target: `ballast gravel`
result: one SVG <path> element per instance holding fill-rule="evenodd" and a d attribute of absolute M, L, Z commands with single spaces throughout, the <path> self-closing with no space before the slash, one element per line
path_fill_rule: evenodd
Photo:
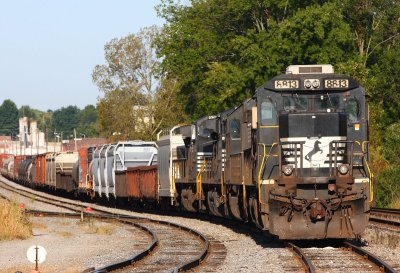
<path fill-rule="evenodd" d="M 391 228 L 380 225 L 376 225 L 370 224 L 364 233 L 363 238 L 367 243 L 367 246 L 364 246 L 363 248 L 375 255 L 379 257 L 400 273 L 400 230 L 397 228 Z"/>

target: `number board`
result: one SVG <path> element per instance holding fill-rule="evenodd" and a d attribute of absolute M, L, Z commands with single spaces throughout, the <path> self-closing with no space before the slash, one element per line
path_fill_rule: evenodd
<path fill-rule="evenodd" d="M 286 80 L 276 80 L 275 83 L 275 89 L 298 89 L 299 87 L 299 80 L 288 79 Z"/>
<path fill-rule="evenodd" d="M 325 79 L 325 88 L 330 89 L 342 89 L 349 88 L 349 80 L 347 79 Z"/>

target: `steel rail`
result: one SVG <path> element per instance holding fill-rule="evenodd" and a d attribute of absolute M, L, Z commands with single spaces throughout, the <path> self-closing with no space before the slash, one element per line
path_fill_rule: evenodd
<path fill-rule="evenodd" d="M 400 209 L 386 208 L 382 208 L 372 207 L 371 210 L 372 213 L 381 213 L 390 214 L 399 215 L 400 217 Z"/>
<path fill-rule="evenodd" d="M 292 250 L 296 255 L 300 257 L 303 263 L 303 264 L 306 268 L 307 272 L 312 273 L 316 273 L 316 271 L 315 267 L 312 263 L 312 262 L 298 246 L 291 242 L 285 242 L 286 246 Z"/>
<path fill-rule="evenodd" d="M 370 217 L 369 216 L 369 221 L 379 223 L 395 226 L 400 227 L 400 222 L 395 221 L 387 219 L 382 218 Z"/>
<path fill-rule="evenodd" d="M 148 221 L 152 223 L 160 224 L 174 227 L 192 234 L 198 237 L 202 241 L 204 245 L 201 251 L 201 253 L 194 258 L 175 267 L 171 272 L 178 272 L 188 270 L 193 268 L 199 265 L 204 260 L 208 253 L 209 249 L 209 241 L 207 237 L 200 232 L 186 226 L 162 220 L 157 220 L 149 218 L 132 216 L 128 216 L 123 214 L 115 214 L 111 217 L 118 219 L 127 219 L 144 220 Z M 100 271 L 103 272 L 108 272 L 106 271 Z M 99 272 L 95 271 L 97 273 L 101 273 Z"/>
<path fill-rule="evenodd" d="M 385 224 L 398 227 L 400 226 L 400 210 L 396 209 L 386 208 L 377 208 L 373 207 L 372 209 L 371 207 L 371 215 L 369 218 L 370 221 L 373 222 Z M 381 216 L 383 217 L 378 217 Z"/>
<path fill-rule="evenodd" d="M 348 241 L 346 241 L 342 243 L 353 252 L 354 252 L 366 258 L 373 263 L 383 270 L 383 272 L 388 273 L 397 273 L 397 271 L 391 266 L 387 263 L 382 260 L 378 257 L 371 253 L 359 247 Z"/>
<path fill-rule="evenodd" d="M 37 198 L 37 197 L 45 199 L 48 199 L 46 200 L 38 200 L 38 198 L 36 201 L 55 206 L 61 208 L 73 211 L 77 211 L 78 213 L 78 210 L 65 205 L 53 203 L 54 202 L 60 202 L 68 204 L 67 202 L 64 202 L 55 198 L 52 198 L 39 195 L 35 195 L 34 193 L 21 189 L 14 188 L 8 184 L 6 188 L 4 185 L 0 185 L 0 188 L 2 188 L 6 190 L 17 194 L 24 197 L 28 198 L 32 198 L 33 197 L 29 195 L 33 195 Z M 77 205 L 71 203 L 70 205 L 73 205 L 77 206 Z M 47 201 L 47 200 L 51 200 L 52 201 Z"/>

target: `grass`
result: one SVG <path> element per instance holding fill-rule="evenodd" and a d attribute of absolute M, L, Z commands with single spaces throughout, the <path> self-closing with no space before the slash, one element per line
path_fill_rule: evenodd
<path fill-rule="evenodd" d="M 58 224 L 64 226 L 70 226 L 71 224 L 71 220 L 70 222 L 68 218 L 61 217 L 63 218 L 57 219 L 59 220 L 55 222 Z"/>
<path fill-rule="evenodd" d="M 71 232 L 64 231 L 61 231 L 57 232 L 57 236 L 58 235 L 62 237 L 67 238 L 74 236 L 73 235 Z"/>
<path fill-rule="evenodd" d="M 29 223 L 28 219 L 19 207 L 19 205 L 14 202 L 9 202 L 0 198 L 0 241 L 4 240 L 25 239 L 29 238 L 32 234 L 31 228 L 31 224 Z"/>
<path fill-rule="evenodd" d="M 106 235 L 110 235 L 114 233 L 115 227 L 111 226 L 112 225 L 107 225 L 104 223 L 99 222 L 89 216 L 82 221 L 80 223 L 84 231 L 90 234 Z"/>
<path fill-rule="evenodd" d="M 397 199 L 393 204 L 393 208 L 398 209 L 400 209 L 400 199 Z"/>
<path fill-rule="evenodd" d="M 32 228 L 38 229 L 44 231 L 46 231 L 48 229 L 47 226 L 41 223 L 35 222 L 34 221 L 31 225 Z"/>

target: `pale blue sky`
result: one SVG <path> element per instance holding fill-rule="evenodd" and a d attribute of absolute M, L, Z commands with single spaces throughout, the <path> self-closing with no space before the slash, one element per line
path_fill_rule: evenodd
<path fill-rule="evenodd" d="M 101 94 L 91 80 L 91 74 L 95 64 L 104 64 L 104 45 L 113 38 L 126 36 L 130 33 L 137 33 L 141 28 L 155 24 L 161 26 L 164 21 L 157 16 L 154 8 L 161 0 L 8 0 L 0 0 L 0 104 L 6 99 L 10 99 L 16 103 L 18 108 L 24 104 L 43 111 L 50 109 L 55 110 L 64 106 L 75 105 L 81 108 L 89 104 L 96 104 L 98 96 Z"/>

